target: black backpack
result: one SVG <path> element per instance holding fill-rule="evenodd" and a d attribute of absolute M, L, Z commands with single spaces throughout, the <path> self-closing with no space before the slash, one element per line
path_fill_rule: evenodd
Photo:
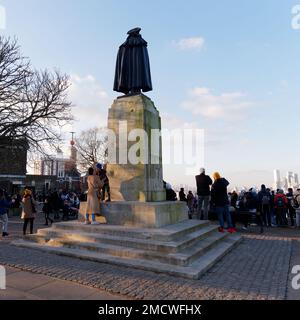
<path fill-rule="evenodd" d="M 270 203 L 270 196 L 268 194 L 264 194 L 266 195 L 263 195 L 261 202 L 262 202 L 262 205 L 269 205 Z"/>
<path fill-rule="evenodd" d="M 297 209 L 298 208 L 300 207 L 297 197 L 298 198 L 300 195 L 299 193 L 298 195 L 294 197 L 292 202 L 292 206 Z"/>

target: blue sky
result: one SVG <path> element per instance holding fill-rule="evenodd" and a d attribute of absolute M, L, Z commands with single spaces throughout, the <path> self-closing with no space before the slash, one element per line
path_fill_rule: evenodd
<path fill-rule="evenodd" d="M 57 68 L 71 75 L 74 82 L 71 95 L 77 106 L 75 115 L 82 120 L 73 125 L 76 131 L 95 125 L 106 125 L 107 109 L 118 94 L 112 91 L 116 55 L 119 45 L 125 40 L 127 30 L 140 25 L 143 37 L 148 41 L 154 91 L 147 94 L 155 103 L 161 114 L 163 127 L 196 127 L 205 129 L 205 165 L 208 172 L 219 171 L 231 180 L 232 185 L 248 185 L 272 182 L 272 170 L 275 168 L 300 172 L 298 132 L 299 122 L 300 30 L 291 29 L 292 7 L 300 0 L 237 0 L 211 1 L 205 0 L 168 1 L 64 0 L 0 0 L 6 11 L 6 29 L 0 32 L 18 38 L 23 51 L 37 68 Z M 182 168 L 165 166 L 165 178 L 172 183 L 193 185 L 193 178 L 179 173 Z M 96 113 L 92 120 L 88 115 L 90 111 Z"/>

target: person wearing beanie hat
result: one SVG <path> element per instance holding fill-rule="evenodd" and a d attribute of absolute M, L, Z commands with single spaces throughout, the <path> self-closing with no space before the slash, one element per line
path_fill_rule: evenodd
<path fill-rule="evenodd" d="M 208 220 L 209 205 L 210 197 L 210 187 L 212 184 L 212 180 L 209 176 L 205 174 L 205 170 L 204 168 L 200 168 L 200 174 L 195 177 L 196 181 L 197 188 L 198 202 L 197 215 L 197 219 L 201 220 L 202 206 L 203 208 L 203 218 L 204 220 Z"/>
<path fill-rule="evenodd" d="M 214 183 L 212 184 L 211 193 L 211 202 L 213 206 L 214 206 L 217 213 L 220 225 L 219 230 L 219 232 L 224 232 L 224 215 L 225 217 L 227 222 L 228 228 L 228 232 L 232 233 L 237 231 L 233 228 L 232 223 L 232 221 L 229 208 L 229 202 L 227 190 L 227 185 L 228 187 L 229 183 L 225 178 L 222 178 L 219 172 L 215 172 L 213 173 Z"/>
<path fill-rule="evenodd" d="M 100 170 L 103 168 L 102 164 L 101 163 L 97 163 L 96 166 L 97 169 Z"/>

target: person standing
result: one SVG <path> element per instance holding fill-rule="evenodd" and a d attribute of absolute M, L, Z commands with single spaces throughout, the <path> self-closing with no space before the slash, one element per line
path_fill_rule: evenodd
<path fill-rule="evenodd" d="M 238 196 L 237 192 L 234 190 L 233 190 L 230 197 L 230 203 L 232 207 L 236 209 L 237 206 Z"/>
<path fill-rule="evenodd" d="M 51 225 L 53 223 L 53 221 L 50 217 L 50 214 L 52 210 L 50 202 L 50 198 L 47 196 L 45 199 L 44 204 L 42 210 L 45 216 L 45 225 L 48 226 L 48 222 L 49 220 Z"/>
<path fill-rule="evenodd" d="M 228 228 L 228 232 L 232 233 L 237 231 L 236 230 L 232 225 L 231 215 L 229 209 L 229 202 L 227 190 L 227 185 L 228 187 L 229 183 L 224 177 L 223 179 L 217 171 L 213 175 L 214 183 L 212 184 L 211 191 L 211 202 L 214 207 L 215 207 L 218 217 L 220 226 L 218 230 L 220 231 L 218 232 L 224 232 L 224 215 L 226 218 Z"/>
<path fill-rule="evenodd" d="M 23 209 L 21 218 L 24 220 L 23 229 L 23 235 L 26 235 L 27 227 L 28 223 L 30 223 L 30 234 L 33 234 L 33 228 L 34 220 L 36 216 L 36 203 L 34 199 L 33 200 L 32 191 L 29 189 L 25 189 L 24 196 L 22 200 L 22 205 Z"/>
<path fill-rule="evenodd" d="M 294 197 L 293 190 L 292 188 L 288 188 L 288 193 L 286 195 L 288 202 L 288 209 L 287 207 L 289 217 L 291 222 L 291 226 L 294 226 L 295 224 L 295 222 L 294 217 L 296 212 L 294 206 Z"/>
<path fill-rule="evenodd" d="M 235 230 L 236 227 L 236 217 L 237 207 L 238 195 L 236 191 L 234 190 L 230 193 L 229 194 L 230 208 L 230 212 L 232 221 L 232 225 Z"/>
<path fill-rule="evenodd" d="M 7 209 L 9 208 L 10 204 L 10 203 L 7 199 L 3 190 L 1 188 L 0 191 L 0 223 L 2 223 L 2 236 L 4 237 L 9 235 L 8 230 L 8 218 Z"/>
<path fill-rule="evenodd" d="M 183 202 L 187 202 L 187 200 L 186 195 L 184 191 L 184 188 L 180 188 L 179 195 L 179 200 Z"/>
<path fill-rule="evenodd" d="M 283 190 L 278 190 L 277 194 L 275 196 L 274 202 L 274 206 L 276 214 L 277 224 L 279 226 L 287 226 L 288 224 L 288 222 L 286 216 L 288 201 L 285 195 L 284 194 Z"/>
<path fill-rule="evenodd" d="M 100 178 L 103 182 L 103 186 L 101 190 L 101 201 L 110 202 L 111 200 L 110 188 L 109 179 L 107 175 L 107 172 L 105 168 L 105 164 L 104 167 L 102 164 L 98 163 L 96 167 L 97 167 L 98 171 L 98 174 Z M 107 200 L 106 197 L 106 193 L 107 195 Z"/>
<path fill-rule="evenodd" d="M 296 228 L 297 226 L 300 231 L 300 188 L 298 188 L 295 193 L 294 197 L 296 216 Z"/>
<path fill-rule="evenodd" d="M 197 219 L 201 220 L 201 215 L 202 207 L 203 205 L 203 218 L 204 220 L 208 220 L 209 203 L 210 199 L 210 187 L 212 184 L 212 180 L 209 176 L 205 174 L 205 170 L 206 169 L 202 168 L 200 170 L 200 174 L 195 177 L 196 179 L 197 190 L 198 200 Z"/>
<path fill-rule="evenodd" d="M 267 226 L 271 227 L 272 226 L 271 211 L 270 205 L 271 201 L 271 195 L 269 191 L 267 190 L 265 185 L 263 183 L 261 186 L 261 190 L 259 191 L 258 196 L 259 209 L 262 215 L 262 219 L 265 226 L 267 227 Z"/>
<path fill-rule="evenodd" d="M 101 180 L 100 179 L 98 175 L 94 174 L 95 172 L 94 168 L 90 167 L 88 171 L 89 176 L 88 176 L 87 180 L 88 186 L 87 201 L 86 214 L 85 224 L 89 224 L 96 225 L 100 224 L 96 221 L 96 214 L 100 214 L 100 200 L 101 194 L 100 196 L 101 189 L 103 186 L 103 181 Z M 92 222 L 90 222 L 89 217 L 89 215 L 92 215 Z"/>
<path fill-rule="evenodd" d="M 275 197 L 275 191 L 273 190 L 269 193 L 271 194 L 270 203 L 270 208 L 271 216 L 272 226 L 274 227 L 278 226 L 276 224 L 276 217 L 274 205 Z"/>
<path fill-rule="evenodd" d="M 61 199 L 57 190 L 55 190 L 51 195 L 50 201 L 52 206 L 52 208 L 54 212 L 54 218 L 55 220 L 59 220 L 60 216 L 59 217 L 60 208 L 62 207 L 61 203 Z"/>
<path fill-rule="evenodd" d="M 195 201 L 192 191 L 189 191 L 187 197 L 187 205 L 189 210 L 188 217 L 189 215 L 189 219 L 193 219 L 192 218 L 194 211 L 194 199 Z"/>

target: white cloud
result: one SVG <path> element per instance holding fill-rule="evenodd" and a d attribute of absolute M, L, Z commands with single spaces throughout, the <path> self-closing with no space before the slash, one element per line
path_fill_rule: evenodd
<path fill-rule="evenodd" d="M 178 41 L 173 41 L 173 44 L 178 48 L 181 50 L 187 50 L 202 49 L 205 43 L 205 39 L 201 37 L 192 37 L 188 38 L 183 38 Z"/>
<path fill-rule="evenodd" d="M 170 130 L 177 129 L 200 129 L 198 124 L 196 122 L 192 122 L 184 121 L 184 119 L 178 117 L 165 112 L 163 112 L 161 113 L 162 123 L 162 129 L 166 129 Z"/>
<path fill-rule="evenodd" d="M 72 74 L 70 80 L 72 84 L 69 89 L 69 95 L 70 99 L 75 106 L 72 111 L 75 119 L 72 129 L 78 133 L 83 130 L 85 130 L 93 127 L 97 127 L 106 126 L 107 122 L 107 111 L 111 103 L 109 96 L 98 82 L 93 75 L 87 75 L 83 77 L 77 74 Z"/>
<path fill-rule="evenodd" d="M 217 95 L 212 94 L 209 88 L 201 87 L 196 87 L 189 92 L 186 100 L 182 103 L 182 107 L 186 110 L 190 111 L 193 115 L 200 115 L 206 118 L 216 119 L 217 118 L 230 119 L 234 120 L 238 117 L 244 116 L 245 112 L 253 103 L 246 100 L 246 94 L 239 92 L 224 93 Z"/>

